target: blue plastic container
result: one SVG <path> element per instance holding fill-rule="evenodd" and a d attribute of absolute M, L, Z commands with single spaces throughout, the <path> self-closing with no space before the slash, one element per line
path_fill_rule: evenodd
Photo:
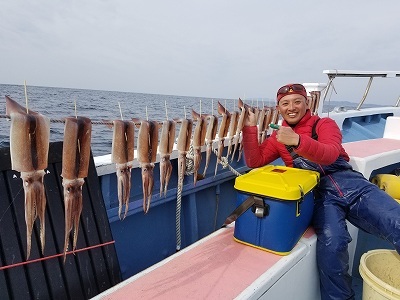
<path fill-rule="evenodd" d="M 319 181 L 319 173 L 311 171 L 281 166 L 268 165 L 264 167 L 253 170 L 246 174 L 236 178 L 235 185 L 237 192 L 237 206 L 241 205 L 248 197 L 255 197 L 259 203 L 263 203 L 264 208 L 256 207 L 249 209 L 238 218 L 235 223 L 234 237 L 236 241 L 271 252 L 281 255 L 286 255 L 290 253 L 310 224 L 313 212 L 314 197 L 313 190 Z"/>

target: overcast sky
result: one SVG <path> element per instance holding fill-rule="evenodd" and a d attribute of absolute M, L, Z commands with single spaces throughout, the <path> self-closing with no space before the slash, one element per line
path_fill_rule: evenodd
<path fill-rule="evenodd" d="M 327 82 L 327 77 L 321 72 L 325 69 L 400 70 L 400 0 L 346 0 L 324 1 L 210 0 L 154 0 L 135 1 L 131 0 L 45 0 L 41 1 L 3 0 L 0 9 L 0 83 L 21 84 L 25 81 L 30 85 L 79 88 L 218 98 L 274 98 L 277 88 L 288 82 Z M 400 95 L 400 78 L 387 80 L 376 79 L 371 90 L 371 102 L 393 103 Z M 359 100 L 363 94 L 367 79 L 357 79 L 348 84 L 343 80 L 338 80 L 336 84 L 338 95 L 332 96 L 332 100 Z"/>

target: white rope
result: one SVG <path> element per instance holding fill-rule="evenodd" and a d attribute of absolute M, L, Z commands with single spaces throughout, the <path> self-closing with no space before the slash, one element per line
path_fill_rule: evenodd
<path fill-rule="evenodd" d="M 184 175 L 183 174 L 179 174 L 178 183 L 177 196 L 176 215 L 176 251 L 179 251 L 181 248 L 181 226 L 180 222 L 181 218 L 181 204 L 182 198 L 181 200 L 182 194 L 181 196 L 182 191 L 181 188 L 183 185 L 183 179 Z"/>
<path fill-rule="evenodd" d="M 192 175 L 194 172 L 194 152 L 193 143 L 191 143 L 188 153 L 186 155 L 186 162 L 185 175 Z"/>
<path fill-rule="evenodd" d="M 237 171 L 230 165 L 228 161 L 228 157 L 221 157 L 221 160 L 220 158 L 219 163 L 222 165 L 223 169 L 228 168 L 229 168 L 229 170 L 237 176 L 241 176 L 241 174 Z M 213 151 L 216 156 L 218 155 L 218 153 L 216 149 L 213 150 Z"/>
<path fill-rule="evenodd" d="M 178 183 L 177 194 L 176 217 L 176 251 L 180 251 L 181 247 L 181 214 L 182 192 L 181 187 L 183 187 L 183 179 L 184 175 L 189 175 L 194 174 L 194 155 L 192 143 L 186 156 L 186 163 L 185 174 L 179 174 Z M 228 162 L 228 157 L 221 157 L 221 160 L 218 161 L 222 165 L 223 169 L 228 168 L 231 172 L 237 176 L 241 176 L 241 174 L 232 167 Z M 216 149 L 212 150 L 217 157 L 218 154 Z"/>
<path fill-rule="evenodd" d="M 176 216 L 176 251 L 179 251 L 181 248 L 181 212 L 182 194 L 183 180 L 185 175 L 190 175 L 194 173 L 194 159 L 193 146 L 191 142 L 191 144 L 188 152 L 186 155 L 186 161 L 185 174 L 179 174 L 178 183 L 177 195 Z"/>

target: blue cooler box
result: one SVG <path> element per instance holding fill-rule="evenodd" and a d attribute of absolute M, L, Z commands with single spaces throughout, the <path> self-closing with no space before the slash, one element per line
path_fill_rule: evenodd
<path fill-rule="evenodd" d="M 287 255 L 295 246 L 310 224 L 312 218 L 314 201 L 313 189 L 319 183 L 319 173 L 313 171 L 281 166 L 266 165 L 268 166 L 252 170 L 248 173 L 236 178 L 234 187 L 237 191 L 237 205 L 239 206 L 250 197 L 257 203 L 253 207 L 247 210 L 236 220 L 235 224 L 234 237 L 236 241 L 271 252 L 281 255 Z"/>

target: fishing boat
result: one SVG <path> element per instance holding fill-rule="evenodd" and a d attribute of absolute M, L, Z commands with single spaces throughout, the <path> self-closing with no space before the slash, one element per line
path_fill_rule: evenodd
<path fill-rule="evenodd" d="M 81 276 L 74 282 L 64 283 L 68 292 L 64 298 L 72 298 L 75 288 L 80 291 L 81 298 L 106 299 L 155 299 L 159 298 L 216 299 L 319 299 L 319 282 L 316 261 L 316 235 L 310 226 L 288 255 L 280 255 L 264 251 L 238 243 L 233 239 L 234 223 L 222 228 L 225 220 L 236 207 L 237 192 L 234 187 L 236 177 L 249 171 L 242 158 L 218 163 L 216 155 L 212 155 L 210 165 L 218 165 L 217 174 L 212 167 L 195 183 L 190 172 L 191 165 L 189 160 L 182 187 L 178 186 L 179 177 L 176 171 L 172 173 L 166 194 L 153 193 L 149 211 L 144 214 L 142 205 L 143 195 L 141 181 L 141 169 L 137 160 L 133 162 L 131 180 L 132 187 L 129 198 L 129 206 L 124 219 L 120 220 L 116 170 L 110 154 L 93 158 L 93 176 L 97 178 L 92 184 L 97 191 L 90 192 L 101 199 L 106 218 L 97 221 L 99 228 L 105 228 L 108 243 L 101 240 L 88 242 L 86 246 L 87 263 L 79 260 L 79 251 L 74 252 L 74 259 L 78 262 L 75 268 L 70 268 L 80 274 L 85 273 L 89 264 L 94 269 L 99 260 L 95 260 L 91 243 L 98 244 L 107 262 L 103 268 L 112 267 L 112 271 L 106 271 L 114 274 L 107 284 L 86 282 Z M 400 76 L 400 71 L 323 70 L 328 77 L 327 83 L 303 83 L 308 92 L 321 92 L 322 98 L 313 108 L 314 112 L 322 117 L 328 116 L 335 120 L 342 132 L 344 146 L 350 157 L 352 167 L 371 180 L 378 174 L 399 174 L 400 166 L 400 98 L 393 100 L 394 105 L 368 108 L 363 107 L 373 80 Z M 365 93 L 355 109 L 337 107 L 329 112 L 322 112 L 333 86 L 334 78 L 369 78 Z M 362 282 L 358 269 L 361 255 L 372 249 L 394 249 L 389 243 L 359 230 L 349 223 L 348 227 L 352 238 L 349 248 L 350 260 L 350 273 L 354 278 L 356 294 L 360 297 Z M 19 298 L 9 290 L 18 286 L 13 282 L 11 271 L 0 270 L 0 284 L 3 277 L 9 298 Z M 26 278 L 28 290 L 25 295 L 31 294 L 35 283 L 28 265 L 23 265 L 24 271 L 31 274 Z M 154 189 L 158 190 L 161 184 L 158 156 L 154 171 Z M 175 148 L 170 157 L 173 170 L 178 169 L 178 152 Z M 54 289 L 49 295 L 57 295 L 48 274 L 44 280 L 48 289 Z M 206 153 L 205 145 L 202 149 L 201 170 L 204 166 Z M 60 282 L 68 282 L 68 275 L 62 271 Z M 43 268 L 47 273 L 46 261 L 39 261 L 34 264 L 43 264 Z M 65 267 L 60 260 L 57 265 L 60 270 Z M 272 164 L 283 165 L 280 159 Z M 89 240 L 90 233 L 85 233 L 85 239 Z M 225 152 L 229 141 L 225 140 Z M 82 223 L 89 222 L 83 218 Z"/>

